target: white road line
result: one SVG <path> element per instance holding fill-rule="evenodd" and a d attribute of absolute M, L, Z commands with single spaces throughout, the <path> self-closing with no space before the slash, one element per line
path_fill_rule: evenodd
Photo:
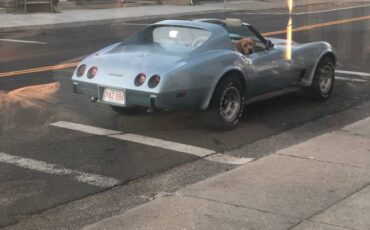
<path fill-rule="evenodd" d="M 100 128 L 95 127 L 81 124 L 63 121 L 59 121 L 51 124 L 50 125 L 58 127 L 67 129 L 74 130 L 90 134 L 99 135 L 105 135 L 105 136 L 109 135 L 122 134 L 122 132 L 111 130 Z"/>
<path fill-rule="evenodd" d="M 355 78 L 342 77 L 336 76 L 335 79 L 338 80 L 348 81 L 353 82 L 364 83 L 368 82 L 367 80 Z"/>
<path fill-rule="evenodd" d="M 0 162 L 13 165 L 24 168 L 34 170 L 45 173 L 49 174 L 58 175 L 64 175 L 72 177 L 74 180 L 103 188 L 109 188 L 119 184 L 119 181 L 113 178 L 106 177 L 99 175 L 87 173 L 76 170 L 69 169 L 61 167 L 41 161 L 33 160 L 34 159 L 24 158 L 4 153 L 0 153 Z"/>
<path fill-rule="evenodd" d="M 186 153 L 200 157 L 205 157 L 207 156 L 215 153 L 215 151 L 207 149 L 189 145 L 173 142 L 160 139 L 133 134 L 121 134 L 117 135 L 113 135 L 111 136 L 110 137 L 122 140 L 129 141 L 137 143 L 161 148 L 178 152 Z"/>
<path fill-rule="evenodd" d="M 8 39 L 0 39 L 0 41 L 9 42 L 22 43 L 37 44 L 47 44 L 47 42 L 43 42 L 33 41 L 24 40 Z"/>
<path fill-rule="evenodd" d="M 56 126 L 62 128 L 73 130 L 96 135 L 103 135 L 112 138 L 133 142 L 146 145 L 175 151 L 190 154 L 195 155 L 199 157 L 204 157 L 215 153 L 215 151 L 203 148 L 193 146 L 174 142 L 164 140 L 140 135 L 132 134 L 125 134 L 121 132 L 117 131 L 100 128 L 95 127 L 87 125 L 83 125 L 75 123 L 64 121 L 60 121 L 49 125 Z"/>
<path fill-rule="evenodd" d="M 370 73 L 361 72 L 349 71 L 341 70 L 337 70 L 334 72 L 341 74 L 346 74 L 355 75 L 363 77 L 370 77 Z"/>
<path fill-rule="evenodd" d="M 128 133 L 126 134 L 118 131 L 105 129 L 91 126 L 85 125 L 64 121 L 58 121 L 49 125 L 72 130 L 97 135 L 104 135 L 104 136 L 121 140 L 133 142 L 146 145 L 174 151 L 188 154 L 197 156 L 212 161 L 229 164 L 243 164 L 252 160 L 249 158 L 237 158 L 223 154 L 217 153 L 213 150 L 184 144 L 141 135 L 134 134 Z M 211 154 L 215 154 L 215 156 L 208 158 Z"/>

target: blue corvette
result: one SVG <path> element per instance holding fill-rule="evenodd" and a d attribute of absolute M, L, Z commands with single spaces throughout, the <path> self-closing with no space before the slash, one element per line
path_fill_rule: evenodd
<path fill-rule="evenodd" d="M 93 100 L 110 105 L 114 110 L 123 113 L 131 110 L 136 107 L 146 107 L 151 110 L 158 108 L 168 110 L 199 110 L 206 111 L 209 119 L 215 126 L 225 129 L 233 128 L 237 123 L 243 112 L 244 105 L 250 103 L 297 91 L 304 90 L 318 99 L 328 99 L 334 84 L 334 74 L 336 59 L 332 46 L 326 42 L 315 42 L 303 44 L 291 43 L 291 60 L 286 60 L 285 55 L 287 47 L 287 41 L 282 39 L 265 38 L 250 25 L 237 19 L 220 20 L 216 19 L 201 19 L 199 20 L 172 20 L 162 21 L 148 26 L 122 42 L 107 47 L 87 57 L 79 65 L 72 76 L 74 92 L 89 95 Z M 247 37 L 253 39 L 254 43 L 253 53 L 244 55 L 235 48 L 235 43 L 241 39 Z"/>

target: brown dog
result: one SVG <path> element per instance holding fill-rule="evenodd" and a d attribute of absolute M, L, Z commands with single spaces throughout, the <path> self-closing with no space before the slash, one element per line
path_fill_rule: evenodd
<path fill-rule="evenodd" d="M 253 39 L 249 38 L 244 38 L 240 40 L 235 44 L 236 49 L 240 52 L 245 55 L 248 55 L 254 53 L 254 49 L 255 43 Z"/>

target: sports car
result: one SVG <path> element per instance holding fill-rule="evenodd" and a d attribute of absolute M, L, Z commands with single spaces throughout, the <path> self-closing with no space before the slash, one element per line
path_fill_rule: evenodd
<path fill-rule="evenodd" d="M 303 44 L 291 42 L 287 51 L 287 40 L 262 36 L 254 27 L 237 19 L 199 19 L 195 20 L 164 20 L 148 26 L 121 42 L 109 46 L 83 59 L 74 72 L 72 77 L 74 92 L 90 96 L 92 101 L 107 104 L 115 111 L 123 113 L 132 111 L 135 107 L 144 107 L 151 111 L 158 109 L 169 110 L 204 110 L 208 121 L 219 128 L 226 129 L 232 128 L 238 123 L 246 104 L 293 92 L 300 91 L 308 92 L 314 97 L 321 100 L 327 99 L 330 95 L 334 84 L 334 73 L 336 61 L 334 50 L 328 42 L 314 42 Z M 253 39 L 254 43 L 253 52 L 244 55 L 236 49 L 235 44 L 243 38 Z M 291 51 L 291 58 L 287 59 L 285 53 Z"/>

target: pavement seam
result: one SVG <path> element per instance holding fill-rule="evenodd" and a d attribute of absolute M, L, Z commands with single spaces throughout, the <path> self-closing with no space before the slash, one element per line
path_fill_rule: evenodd
<path fill-rule="evenodd" d="M 367 136 L 360 133 L 353 133 L 352 131 L 348 130 L 341 129 L 341 130 L 336 131 L 344 135 L 352 137 L 351 136 L 359 137 L 365 139 L 370 139 L 370 137 Z"/>
<path fill-rule="evenodd" d="M 192 198 L 194 199 L 203 200 L 220 204 L 222 204 L 238 208 L 242 208 L 250 210 L 252 210 L 264 213 L 271 214 L 284 217 L 290 218 L 294 218 L 301 221 L 302 220 L 300 217 L 287 215 L 285 214 L 277 213 L 267 210 L 259 209 L 254 207 L 250 207 L 242 205 L 234 204 L 226 202 L 224 202 L 208 198 L 200 197 L 194 195 L 186 194 L 182 194 L 179 196 Z"/>
<path fill-rule="evenodd" d="M 348 164 L 344 163 L 336 162 L 329 161 L 316 159 L 314 158 L 299 156 L 287 154 L 278 152 L 278 153 L 275 154 L 285 157 L 297 158 L 299 159 L 315 161 L 325 163 L 336 165 L 348 166 L 349 167 L 360 169 L 369 169 L 370 171 L 370 167 L 362 167 L 358 165 Z"/>
<path fill-rule="evenodd" d="M 361 191 L 369 186 L 370 186 L 370 182 L 369 182 L 365 184 L 365 185 L 358 189 L 346 196 L 341 199 L 340 199 L 336 202 L 323 209 L 304 219 L 304 221 L 309 221 L 316 216 L 318 216 L 320 214 L 342 202 L 351 197 L 355 194 Z M 291 230 L 292 229 L 298 225 L 302 223 L 303 223 L 303 221 L 299 221 L 301 222 L 297 224 L 287 229 L 287 230 Z M 315 221 L 310 221 L 312 222 L 314 222 Z M 341 225 L 340 227 L 342 227 Z M 356 230 L 355 228 L 354 230 Z"/>
<path fill-rule="evenodd" d="M 306 220 L 306 222 L 310 222 L 319 224 L 331 226 L 338 227 L 345 229 L 352 230 L 358 230 L 360 229 L 351 228 L 349 227 L 336 224 L 332 224 L 323 222 L 310 220 Z"/>

